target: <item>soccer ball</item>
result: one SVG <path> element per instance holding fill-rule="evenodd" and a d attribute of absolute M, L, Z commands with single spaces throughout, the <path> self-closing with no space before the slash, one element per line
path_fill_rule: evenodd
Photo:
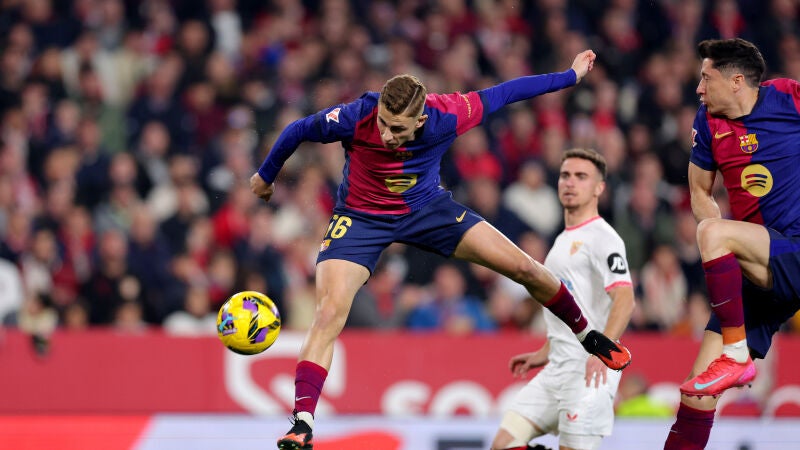
<path fill-rule="evenodd" d="M 217 319 L 217 329 L 219 338 L 227 348 L 239 354 L 250 355 L 262 352 L 271 346 L 278 337 L 281 327 L 281 319 L 278 309 L 269 297 L 259 292 L 253 291 L 244 291 L 232 295 L 220 308 Z"/>

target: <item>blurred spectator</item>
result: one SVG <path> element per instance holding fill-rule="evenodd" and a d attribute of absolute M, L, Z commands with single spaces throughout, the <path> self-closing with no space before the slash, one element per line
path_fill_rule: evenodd
<path fill-rule="evenodd" d="M 673 335 L 680 336 L 686 336 L 694 338 L 699 342 L 702 338 L 711 315 L 711 310 L 705 295 L 697 291 L 695 291 L 689 294 L 681 319 L 675 323 L 670 331 Z"/>
<path fill-rule="evenodd" d="M 141 334 L 148 328 L 147 324 L 143 319 L 142 306 L 138 301 L 125 299 L 117 308 L 114 314 L 114 319 L 112 323 L 113 330 L 119 333 L 136 335 Z M 132 295 L 136 287 L 131 283 L 135 283 L 132 278 L 126 278 L 121 286 L 122 289 L 130 289 Z"/>
<path fill-rule="evenodd" d="M 654 250 L 656 245 L 669 243 L 674 241 L 674 219 L 670 205 L 658 199 L 654 187 L 643 180 L 634 183 L 630 190 L 630 204 L 615 213 L 614 227 L 624 240 L 630 268 L 635 273 L 641 269 L 648 257 Z"/>
<path fill-rule="evenodd" d="M 80 291 L 81 296 L 86 299 L 89 307 L 89 320 L 92 325 L 110 325 L 113 321 L 117 309 L 125 300 L 131 300 L 130 295 L 139 293 L 137 288 L 137 292 L 130 292 L 135 289 L 128 287 L 133 283 L 139 283 L 129 275 L 127 264 L 127 237 L 120 230 L 110 229 L 100 234 L 97 250 L 96 261 L 89 277 L 81 286 Z M 123 291 L 123 281 L 127 281 L 128 291 Z"/>
<path fill-rule="evenodd" d="M 22 257 L 29 248 L 31 240 L 32 231 L 30 215 L 19 209 L 15 209 L 10 211 L 3 239 L 0 243 L 0 258 L 7 260 L 15 264 L 20 264 Z"/>
<path fill-rule="evenodd" d="M 76 202 L 90 209 L 94 208 L 98 205 L 110 188 L 109 168 L 111 160 L 106 149 L 102 148 L 99 126 L 95 120 L 88 118 L 83 118 L 79 126 L 77 140 L 77 146 L 80 153 L 80 165 L 75 176 L 77 185 L 77 195 Z"/>
<path fill-rule="evenodd" d="M 58 313 L 52 306 L 49 298 L 46 294 L 32 293 L 26 293 L 25 300 L 18 310 L 6 315 L 4 325 L 14 326 L 23 332 L 31 336 L 37 353 L 44 354 L 49 350 L 49 340 L 50 336 L 56 329 L 58 325 Z"/>
<path fill-rule="evenodd" d="M 24 282 L 25 291 L 31 294 L 40 295 L 46 295 L 53 291 L 54 275 L 61 267 L 61 261 L 53 231 L 44 228 L 33 231 L 29 248 L 21 255 L 19 263 Z"/>
<path fill-rule="evenodd" d="M 660 245 L 655 248 L 651 257 L 641 269 L 640 284 L 642 291 L 642 307 L 649 326 L 655 329 L 665 331 L 670 330 L 680 319 L 684 313 L 688 289 L 687 283 L 679 264 L 675 250 L 669 245 Z"/>
<path fill-rule="evenodd" d="M 496 180 L 482 177 L 477 177 L 469 181 L 467 188 L 468 197 L 466 202 L 467 206 L 471 207 L 487 221 L 495 227 L 507 237 L 514 242 L 518 242 L 522 233 L 530 230 L 530 227 L 524 222 L 510 209 L 502 203 L 500 196 L 500 187 Z"/>
<path fill-rule="evenodd" d="M 674 410 L 672 406 L 653 397 L 648 394 L 648 390 L 649 386 L 646 378 L 642 375 L 638 373 L 627 373 L 621 379 L 616 401 L 615 414 L 619 417 L 630 417 L 665 418 L 673 416 Z"/>
<path fill-rule="evenodd" d="M 169 131 L 173 145 L 180 150 L 185 150 L 189 142 L 190 124 L 185 110 L 177 100 L 175 89 L 180 77 L 184 70 L 183 62 L 175 55 L 163 59 L 152 73 L 146 78 L 144 91 L 132 101 L 128 110 L 127 119 L 128 145 L 136 142 L 143 130 L 144 125 L 152 121 L 157 121 L 163 123 Z"/>
<path fill-rule="evenodd" d="M 76 301 L 66 306 L 62 313 L 62 319 L 61 324 L 64 329 L 72 331 L 82 331 L 88 329 L 89 325 L 89 321 L 88 306 L 82 301 Z"/>
<path fill-rule="evenodd" d="M 211 307 L 211 302 L 207 290 L 199 287 L 190 287 L 186 293 L 183 309 L 169 314 L 164 321 L 163 325 L 166 332 L 173 335 L 184 336 L 211 336 L 216 335 L 216 324 L 217 314 Z"/>
<path fill-rule="evenodd" d="M 462 181 L 469 182 L 479 177 L 487 178 L 499 183 L 504 179 L 503 169 L 497 156 L 490 152 L 488 138 L 484 129 L 480 128 L 475 128 L 457 138 L 451 150 L 453 162 L 457 171 L 456 179 L 450 182 L 454 186 Z"/>
<path fill-rule="evenodd" d="M 674 247 L 680 263 L 681 268 L 688 285 L 695 290 L 705 292 L 705 278 L 699 249 L 697 245 L 696 238 L 697 223 L 691 211 L 684 209 L 676 211 L 676 226 Z"/>
<path fill-rule="evenodd" d="M 528 160 L 522 164 L 516 181 L 510 184 L 503 193 L 503 206 L 515 214 L 526 223 L 529 227 L 548 239 L 552 236 L 558 228 L 562 220 L 561 208 L 556 190 L 546 183 L 546 174 L 542 164 L 535 160 Z"/>
<path fill-rule="evenodd" d="M 402 262 L 395 258 L 388 258 L 384 257 L 378 264 L 367 282 L 358 292 L 355 296 L 345 326 L 351 328 L 388 329 L 402 327 L 409 312 L 408 305 L 397 301 L 397 297 L 400 287 L 405 275 L 405 269 Z"/>
<path fill-rule="evenodd" d="M 258 207 L 248 216 L 249 228 L 249 234 L 236 242 L 234 246 L 234 252 L 243 269 L 260 274 L 266 286 L 257 291 L 267 293 L 281 311 L 285 310 L 285 299 L 286 277 L 284 270 L 284 256 L 278 248 L 274 240 L 275 236 L 273 213 L 268 208 Z"/>
<path fill-rule="evenodd" d="M 0 323 L 4 323 L 5 318 L 10 314 L 15 313 L 23 305 L 24 299 L 24 286 L 22 276 L 19 269 L 16 265 L 4 258 L 0 258 Z"/>
<path fill-rule="evenodd" d="M 170 247 L 158 230 L 156 221 L 149 209 L 141 205 L 134 208 L 132 212 L 133 217 L 130 225 L 127 261 L 129 273 L 135 276 L 141 283 L 141 297 L 143 309 L 143 319 L 150 323 L 160 324 L 167 315 L 174 311 L 181 309 L 183 303 L 171 303 L 169 298 L 165 295 L 164 288 L 169 281 L 169 269 L 171 256 Z"/>
<path fill-rule="evenodd" d="M 452 334 L 460 335 L 467 334 L 477 331 L 492 331 L 496 326 L 485 311 L 483 303 L 477 298 L 465 295 L 466 285 L 464 276 L 455 265 L 447 263 L 438 267 L 435 272 L 430 294 L 430 299 L 411 310 L 406 322 L 409 329 L 416 330 L 439 330 Z"/>

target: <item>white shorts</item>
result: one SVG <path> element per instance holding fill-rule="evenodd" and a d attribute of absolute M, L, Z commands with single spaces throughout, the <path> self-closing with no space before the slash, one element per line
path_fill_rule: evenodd
<path fill-rule="evenodd" d="M 525 417 L 546 433 L 557 434 L 563 433 L 574 436 L 607 436 L 611 434 L 614 420 L 613 402 L 621 376 L 620 372 L 607 370 L 607 383 L 595 388 L 593 381 L 588 388 L 584 378 L 585 366 L 573 365 L 569 368 L 561 368 L 548 364 L 515 396 L 510 409 Z"/>

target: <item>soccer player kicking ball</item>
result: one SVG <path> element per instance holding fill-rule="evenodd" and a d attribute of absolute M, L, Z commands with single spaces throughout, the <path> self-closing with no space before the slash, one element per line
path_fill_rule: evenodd
<path fill-rule="evenodd" d="M 764 358 L 770 347 L 772 335 L 800 308 L 800 207 L 800 83 L 787 79 L 761 80 L 766 67 L 763 57 L 753 43 L 740 39 L 702 41 L 697 48 L 702 61 L 698 91 L 702 104 L 695 118 L 692 140 L 692 150 L 688 172 L 692 210 L 698 222 L 697 238 L 704 268 L 712 314 L 690 376 L 680 387 L 682 397 L 676 420 L 666 440 L 665 449 L 703 449 L 708 441 L 718 396 L 728 389 L 751 384 L 757 374 L 752 358 Z M 723 219 L 711 191 L 718 170 L 721 174 L 730 200 L 732 220 Z"/>
<path fill-rule="evenodd" d="M 294 426 L 278 442 L 278 449 L 312 449 L 313 414 L 331 363 L 334 343 L 344 325 L 356 292 L 368 279 L 382 251 L 393 242 L 401 242 L 443 255 L 483 265 L 524 285 L 531 295 L 567 324 L 586 350 L 596 355 L 609 367 L 619 370 L 631 362 L 628 350 L 592 328 L 568 290 L 555 276 L 525 253 L 476 213 L 452 199 L 452 194 L 440 186 L 440 161 L 456 137 L 481 124 L 489 114 L 508 104 L 575 85 L 591 68 L 597 55 L 589 49 L 577 55 L 571 68 L 565 72 L 517 78 L 479 91 L 447 94 L 430 94 L 418 79 L 409 75 L 399 75 L 387 80 L 380 93 L 368 92 L 353 102 L 334 106 L 292 123 L 284 129 L 258 171 L 250 180 L 252 192 L 266 201 L 273 195 L 274 180 L 286 160 L 303 141 L 343 143 L 346 161 L 334 211 L 317 259 L 315 316 L 301 349 L 296 370 Z"/>
<path fill-rule="evenodd" d="M 493 450 L 509 449 L 527 450 L 530 439 L 549 433 L 559 434 L 559 449 L 594 449 L 599 447 L 602 437 L 611 434 L 614 418 L 613 403 L 621 376 L 621 372 L 610 372 L 596 356 L 586 357 L 566 324 L 547 310 L 544 317 L 547 328 L 547 343 L 537 351 L 512 357 L 509 365 L 513 375 L 523 378 L 532 368 L 545 367 L 516 396 L 503 418 L 492 445 Z M 626 328 L 634 308 L 634 294 L 623 241 L 613 228 L 598 214 L 598 200 L 605 187 L 606 163 L 603 157 L 593 150 L 575 149 L 566 152 L 562 159 L 558 183 L 558 197 L 564 209 L 565 229 L 557 237 L 545 260 L 545 266 L 566 283 L 591 326 L 605 331 L 605 335 L 613 339 L 619 338 Z"/>

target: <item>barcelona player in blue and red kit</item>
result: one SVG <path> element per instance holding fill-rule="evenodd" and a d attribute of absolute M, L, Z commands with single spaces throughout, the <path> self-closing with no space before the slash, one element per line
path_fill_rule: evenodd
<path fill-rule="evenodd" d="M 387 80 L 380 93 L 368 92 L 353 102 L 334 106 L 292 123 L 281 134 L 256 174 L 251 177 L 251 190 L 267 202 L 273 194 L 273 181 L 286 160 L 303 141 L 341 142 L 345 152 L 346 162 L 334 212 L 320 248 L 316 270 L 316 306 L 315 317 L 301 349 L 296 370 L 294 426 L 277 442 L 280 449 L 312 449 L 313 414 L 332 359 L 333 345 L 344 325 L 356 292 L 368 279 L 382 251 L 393 242 L 401 242 L 443 255 L 481 264 L 524 285 L 532 296 L 570 326 L 587 351 L 597 356 L 612 369 L 621 370 L 631 361 L 628 350 L 592 328 L 566 287 L 558 279 L 470 209 L 454 201 L 451 194 L 440 186 L 439 172 L 441 158 L 458 136 L 483 123 L 487 115 L 508 104 L 575 85 L 591 69 L 596 56 L 590 49 L 577 55 L 571 68 L 565 72 L 519 78 L 476 92 L 431 95 L 418 79 L 410 75 L 399 75 Z"/>
<path fill-rule="evenodd" d="M 800 308 L 800 168 L 800 84 L 795 80 L 777 79 L 761 82 L 766 65 L 759 51 L 752 43 L 740 39 L 702 41 L 697 48 L 702 59 L 701 78 L 697 91 L 702 103 L 694 123 L 689 175 L 692 210 L 698 222 L 697 237 L 705 274 L 712 314 L 690 376 L 680 387 L 682 398 L 676 421 L 667 439 L 665 449 L 703 449 L 708 440 L 718 396 L 727 389 L 751 384 L 757 374 L 752 358 L 763 358 L 769 350 L 773 333 Z M 712 191 L 717 172 L 721 173 L 731 206 L 731 219 L 722 219 Z"/>

